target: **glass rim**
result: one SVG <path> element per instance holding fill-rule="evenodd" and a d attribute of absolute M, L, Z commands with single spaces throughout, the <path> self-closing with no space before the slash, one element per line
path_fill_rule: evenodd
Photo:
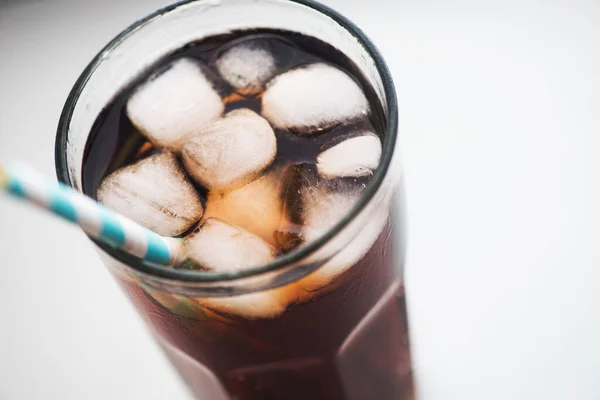
<path fill-rule="evenodd" d="M 375 195 L 382 184 L 390 167 L 397 139 L 398 121 L 398 113 L 396 93 L 391 75 L 382 55 L 368 36 L 350 20 L 331 8 L 313 0 L 283 0 L 293 3 L 301 4 L 329 17 L 342 27 L 359 42 L 372 58 L 383 85 L 386 108 L 386 133 L 380 163 L 357 202 L 346 215 L 322 236 L 306 245 L 278 257 L 269 263 L 234 272 L 212 272 L 169 268 L 141 260 L 123 251 L 112 247 L 88 236 L 100 249 L 115 259 L 139 272 L 158 278 L 189 283 L 229 281 L 250 277 L 275 271 L 302 261 L 325 245 L 355 219 Z M 58 180 L 71 187 L 67 153 L 69 125 L 80 96 L 88 81 L 100 64 L 104 62 L 106 56 L 116 49 L 121 42 L 136 32 L 139 27 L 160 16 L 168 13 L 183 5 L 208 0 L 182 0 L 162 8 L 132 23 L 109 42 L 92 60 L 77 79 L 66 100 L 58 123 L 55 145 L 55 167 Z"/>

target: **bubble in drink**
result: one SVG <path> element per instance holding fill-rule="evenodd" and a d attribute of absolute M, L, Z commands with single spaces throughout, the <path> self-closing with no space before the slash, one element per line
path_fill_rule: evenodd
<path fill-rule="evenodd" d="M 343 123 L 367 117 L 370 111 L 369 103 L 364 93 L 358 84 L 351 77 L 341 70 L 325 63 L 315 63 L 309 65 L 296 68 L 275 77 L 268 85 L 263 97 L 262 108 L 262 113 L 275 127 L 309 135 L 315 134 Z"/>
<path fill-rule="evenodd" d="M 184 58 L 172 63 L 162 72 L 146 81 L 135 90 L 127 104 L 127 115 L 136 127 L 157 146 L 175 149 L 183 137 L 197 132 L 202 126 L 219 118 L 224 110 L 224 105 L 219 95 L 209 80 L 203 67 L 195 60 Z"/>
<path fill-rule="evenodd" d="M 277 70 L 277 64 L 275 58 L 270 49 L 266 40 L 256 39 L 250 39 L 235 44 L 231 47 L 225 50 L 216 61 L 216 66 L 221 76 L 238 91 L 245 94 L 253 94 L 262 90 L 264 86 L 275 74 Z"/>
<path fill-rule="evenodd" d="M 332 147 L 324 151 L 317 156 L 317 168 L 320 175 L 325 178 L 354 177 L 359 177 L 370 176 L 379 164 L 382 150 L 379 137 L 373 133 L 368 131 L 357 132 L 357 136 L 351 137 Z"/>
<path fill-rule="evenodd" d="M 273 130 L 266 120 L 254 112 L 248 109 L 238 109 L 229 113 L 223 118 L 211 124 L 205 126 L 187 139 L 182 145 L 181 152 L 183 162 L 190 175 L 201 185 L 210 190 L 225 190 L 234 188 L 250 181 L 260 174 L 274 159 L 277 151 L 276 140 Z"/>
<path fill-rule="evenodd" d="M 277 245 L 276 234 L 283 220 L 287 220 L 287 216 L 283 209 L 283 203 L 281 197 L 283 189 L 283 179 L 285 168 L 277 167 L 272 169 L 253 181 L 239 188 L 226 192 L 209 192 L 204 216 L 208 218 L 214 217 L 254 233 L 270 244 Z"/>
<path fill-rule="evenodd" d="M 276 250 L 257 236 L 249 232 L 213 218 L 209 218 L 185 240 L 184 245 L 187 256 L 194 261 L 201 267 L 206 270 L 221 272 L 231 272 L 265 264 L 273 260 L 276 254 Z"/>
<path fill-rule="evenodd" d="M 159 234 L 167 236 L 177 236 L 188 230 L 202 217 L 203 209 L 200 199 L 195 189 L 188 179 L 176 158 L 172 153 L 166 152 L 152 155 L 133 164 L 117 170 L 103 180 L 97 191 L 97 198 L 101 203 Z"/>

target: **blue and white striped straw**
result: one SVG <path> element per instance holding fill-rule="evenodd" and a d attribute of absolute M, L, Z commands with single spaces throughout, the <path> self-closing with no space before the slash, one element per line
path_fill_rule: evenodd
<path fill-rule="evenodd" d="M 107 208 L 90 198 L 65 185 L 53 183 L 23 165 L 15 165 L 4 168 L 0 165 L 0 187 L 16 197 L 25 199 L 61 217 L 78 225 L 90 236 L 115 248 L 122 249 L 128 253 L 146 261 L 162 265 L 173 266 L 179 263 L 182 253 L 180 240 L 161 236 L 145 228 L 125 217 Z"/>

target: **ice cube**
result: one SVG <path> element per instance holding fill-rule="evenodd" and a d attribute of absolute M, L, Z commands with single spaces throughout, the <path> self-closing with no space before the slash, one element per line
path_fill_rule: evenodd
<path fill-rule="evenodd" d="M 254 233 L 270 244 L 277 246 L 276 233 L 280 225 L 286 216 L 283 210 L 283 203 L 281 197 L 284 171 L 283 167 L 271 170 L 255 180 L 246 185 L 228 192 L 209 192 L 205 213 L 206 218 L 214 217 Z"/>
<path fill-rule="evenodd" d="M 294 69 L 277 76 L 268 83 L 262 102 L 262 113 L 276 128 L 289 129 L 299 133 L 308 134 L 314 134 L 347 121 L 352 121 L 367 116 L 371 110 L 365 95 L 359 85 L 346 73 L 332 66 L 322 63 L 316 63 Z"/>
<path fill-rule="evenodd" d="M 276 254 L 276 250 L 261 238 L 243 229 L 229 224 L 214 218 L 208 218 L 196 231 L 185 240 L 184 245 L 186 255 L 200 266 L 208 270 L 222 272 L 233 272 L 245 269 L 250 267 L 263 265 L 273 260 Z"/>
<path fill-rule="evenodd" d="M 266 41 L 254 39 L 244 41 L 233 46 L 224 51 L 216 61 L 216 65 L 220 75 L 238 91 L 247 94 L 253 94 L 261 91 L 267 81 L 273 77 L 277 69 L 276 61 L 274 56 L 268 46 Z"/>
<path fill-rule="evenodd" d="M 322 265 L 316 271 L 297 282 L 297 287 L 303 291 L 298 294 L 301 301 L 306 301 L 318 294 L 322 294 L 327 291 L 332 290 L 339 284 L 344 283 L 335 281 L 341 275 L 359 262 L 367 253 L 378 239 L 389 219 L 390 208 L 390 204 L 382 204 L 359 233 L 336 254 Z"/>
<path fill-rule="evenodd" d="M 356 203 L 362 192 L 357 186 L 356 190 L 349 189 L 350 186 L 342 185 L 347 187 L 342 188 L 338 187 L 333 187 L 320 183 L 315 186 L 307 188 L 302 194 L 304 198 L 303 214 L 304 222 L 302 230 L 303 237 L 306 242 L 310 242 L 319 238 L 341 221 Z"/>
<path fill-rule="evenodd" d="M 183 162 L 190 175 L 200 184 L 210 190 L 228 190 L 244 184 L 250 181 L 260 174 L 274 160 L 276 153 L 276 139 L 273 130 L 267 121 L 254 112 L 248 109 L 238 109 L 229 113 L 223 118 L 202 128 L 194 135 L 188 138 L 181 151 Z"/>
<path fill-rule="evenodd" d="M 203 67 L 194 60 L 184 58 L 176 61 L 160 74 L 152 77 L 137 88 L 127 103 L 127 115 L 136 127 L 146 136 L 159 147 L 164 147 L 175 149 L 183 137 L 194 133 L 204 125 L 218 119 L 224 111 L 224 105 L 219 95 L 209 80 Z"/>
<path fill-rule="evenodd" d="M 354 177 L 370 176 L 379 164 L 382 150 L 379 137 L 373 133 L 368 131 L 361 131 L 355 136 L 349 138 L 319 154 L 317 158 L 317 167 L 320 175 L 325 178 Z"/>
<path fill-rule="evenodd" d="M 318 239 L 340 221 L 350 210 L 362 193 L 365 186 L 363 180 L 359 181 L 344 179 L 326 180 L 318 176 L 316 165 L 308 164 L 301 164 L 291 168 L 285 180 L 285 189 L 284 197 L 286 213 L 290 215 L 290 221 L 300 227 L 300 233 L 303 242 L 309 242 Z M 280 227 L 281 231 L 289 230 L 289 227 Z M 298 227 L 292 227 L 294 231 Z"/>
<path fill-rule="evenodd" d="M 167 236 L 174 236 L 179 235 L 191 228 L 202 216 L 203 208 L 197 193 L 173 154 L 166 152 L 149 156 L 129 166 L 116 170 L 104 179 L 97 191 L 97 198 L 101 203 L 159 234 Z"/>
<path fill-rule="evenodd" d="M 272 261 L 277 256 L 274 248 L 257 236 L 245 230 L 214 218 L 208 218 L 205 222 L 194 234 L 187 238 L 184 245 L 188 256 L 201 267 L 211 271 L 228 272 L 233 272 L 266 264 Z M 237 296 L 208 298 L 193 298 L 197 303 L 221 314 L 231 315 L 251 319 L 274 318 L 283 312 L 292 299 L 288 292 L 290 288 L 286 286 L 272 289 Z"/>
<path fill-rule="evenodd" d="M 228 316 L 233 316 L 240 317 L 251 320 L 262 319 L 272 319 L 281 315 L 287 308 L 291 302 L 291 298 L 289 294 L 290 288 L 282 287 L 258 292 L 228 297 L 202 298 L 193 298 L 197 303 L 220 314 L 224 314 Z"/>
<path fill-rule="evenodd" d="M 318 174 L 314 165 L 304 164 L 295 167 L 286 178 L 286 184 L 287 190 L 284 195 L 286 211 L 290 216 L 291 223 L 280 226 L 279 230 L 282 237 L 289 240 L 295 236 L 301 247 L 311 242 L 320 238 L 344 218 L 360 198 L 366 185 L 364 179 L 338 179 L 330 180 L 321 178 Z M 328 285 L 335 279 L 359 261 L 372 244 L 372 230 L 370 226 L 359 234 L 360 239 L 345 246 L 332 258 L 326 261 L 319 269 L 297 282 L 298 293 L 298 301 L 305 301 L 314 296 L 316 290 Z M 373 229 L 381 233 L 382 225 Z M 383 214 L 387 217 L 387 209 Z"/>

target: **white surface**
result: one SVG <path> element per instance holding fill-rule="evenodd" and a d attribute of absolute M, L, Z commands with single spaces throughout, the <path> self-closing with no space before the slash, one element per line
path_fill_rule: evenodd
<path fill-rule="evenodd" d="M 600 162 L 596 154 L 600 148 L 600 24 L 600 2 L 559 0 L 543 6 L 542 1 L 501 1 L 337 0 L 328 2 L 359 24 L 378 44 L 393 71 L 399 93 L 409 212 L 408 286 L 416 371 L 422 400 L 599 400 L 600 339 L 600 256 L 596 242 L 600 227 Z M 145 328 L 82 234 L 73 228 L 2 196 L 0 200 L 0 249 L 2 253 L 0 288 L 0 399 L 188 399 L 185 389 L 146 333 Z M 130 22 L 161 5 L 164 1 L 111 2 L 51 0 L 0 2 L 0 159 L 22 158 L 53 178 L 53 146 L 55 129 L 64 100 L 79 73 L 102 46 Z"/>

